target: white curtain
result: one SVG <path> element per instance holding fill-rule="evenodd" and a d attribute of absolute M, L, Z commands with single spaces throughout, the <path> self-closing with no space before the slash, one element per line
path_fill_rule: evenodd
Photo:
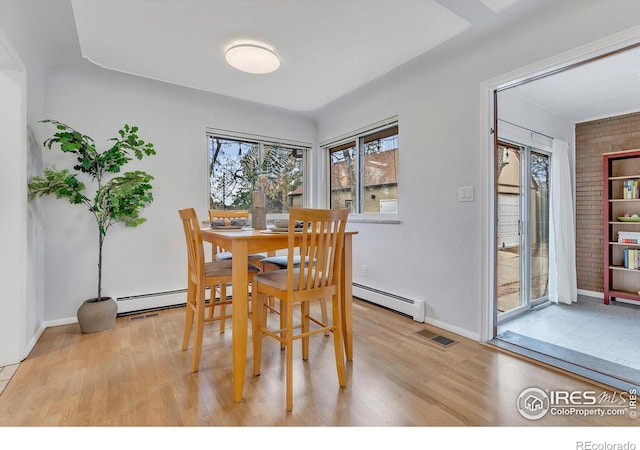
<path fill-rule="evenodd" d="M 568 144 L 562 140 L 554 139 L 552 145 L 552 153 L 550 181 L 550 200 L 549 247 L 549 299 L 554 302 L 570 304 L 577 301 L 576 261 L 575 252 L 575 224 L 574 211 L 568 148 Z"/>

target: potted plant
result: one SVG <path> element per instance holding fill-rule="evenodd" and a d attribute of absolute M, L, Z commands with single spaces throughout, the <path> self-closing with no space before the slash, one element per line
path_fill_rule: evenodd
<path fill-rule="evenodd" d="M 117 305 L 114 298 L 102 296 L 102 272 L 103 246 L 108 230 L 118 222 L 130 227 L 136 227 L 147 220 L 140 216 L 140 210 L 153 201 L 151 184 L 152 176 L 142 171 L 126 172 L 116 176 L 127 163 L 135 156 L 138 160 L 156 153 L 153 144 L 144 142 L 138 135 L 138 127 L 126 125 L 118 132 L 119 136 L 109 139 L 114 144 L 109 148 L 101 152 L 97 150 L 93 139 L 56 120 L 44 120 L 40 122 L 55 124 L 57 130 L 52 137 L 44 140 L 44 146 L 50 149 L 55 144 L 59 144 L 59 150 L 76 156 L 76 163 L 73 167 L 73 171 L 66 169 L 59 170 L 54 166 L 44 169 L 41 175 L 33 177 L 28 181 L 29 200 L 39 197 L 53 195 L 57 198 L 67 200 L 72 204 L 84 205 L 95 217 L 98 234 L 98 266 L 97 297 L 86 300 L 80 307 L 77 314 L 82 333 L 91 333 L 111 328 L 115 323 L 117 312 Z M 85 193 L 85 185 L 80 178 L 88 178 L 95 186 L 95 190 L 91 194 Z"/>

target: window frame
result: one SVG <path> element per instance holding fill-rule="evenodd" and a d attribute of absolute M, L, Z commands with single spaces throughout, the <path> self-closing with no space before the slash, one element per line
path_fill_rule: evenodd
<path fill-rule="evenodd" d="M 398 219 L 399 209 L 398 205 L 395 213 L 370 213 L 362 212 L 364 206 L 363 202 L 365 187 L 363 183 L 363 166 L 364 162 L 362 157 L 364 153 L 363 145 L 364 139 L 370 136 L 384 131 L 394 127 L 397 127 L 398 143 L 398 162 L 399 160 L 400 138 L 398 117 L 394 116 L 371 125 L 329 140 L 324 141 L 319 144 L 322 152 L 325 168 L 327 183 L 324 193 L 326 206 L 331 208 L 331 152 L 338 147 L 344 146 L 350 143 L 355 143 L 357 161 L 356 164 L 358 172 L 357 177 L 357 201 L 358 211 L 350 214 L 349 222 L 401 223 Z M 396 182 L 396 186 L 399 186 L 399 175 L 397 175 Z M 398 194 L 396 200 L 398 202 Z"/>
<path fill-rule="evenodd" d="M 302 203 L 304 207 L 308 207 L 310 203 L 309 187 L 310 185 L 310 151 L 313 147 L 311 143 L 254 134 L 213 128 L 206 128 L 206 147 L 207 195 L 207 211 L 210 207 L 211 185 L 209 169 L 210 161 L 210 149 L 211 141 L 215 138 L 226 140 L 239 141 L 252 144 L 258 144 L 260 153 L 265 146 L 272 146 L 283 147 L 289 149 L 302 151 L 302 170 L 303 174 L 302 185 Z M 267 213 L 268 219 L 275 219 L 287 217 L 288 213 Z"/>

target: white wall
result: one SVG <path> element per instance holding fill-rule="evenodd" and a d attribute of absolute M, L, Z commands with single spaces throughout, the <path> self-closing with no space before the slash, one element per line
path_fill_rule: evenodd
<path fill-rule="evenodd" d="M 154 175 L 153 188 L 154 202 L 142 212 L 149 221 L 134 229 L 117 226 L 110 230 L 105 240 L 103 268 L 103 294 L 119 297 L 146 294 L 186 288 L 186 253 L 183 233 L 177 212 L 179 208 L 194 207 L 203 221 L 208 215 L 207 152 L 206 128 L 211 127 L 313 143 L 316 139 L 314 125 L 309 119 L 283 111 L 237 100 L 105 70 L 87 63 L 82 70 L 60 70 L 52 72 L 48 81 L 45 117 L 59 120 L 94 138 L 99 149 L 106 149 L 107 142 L 125 123 L 139 126 L 140 138 L 154 143 L 158 155 L 131 162 L 125 170 L 138 168 Z M 47 297 L 46 318 L 50 320 L 72 317 L 84 299 L 97 296 L 97 229 L 93 217 L 86 209 L 51 198 L 43 201 L 46 223 L 46 275 Z M 55 164 L 59 167 L 68 167 L 74 162 L 57 150 L 45 150 L 45 165 Z M 36 126 L 53 132 L 51 125 L 41 124 Z"/>
<path fill-rule="evenodd" d="M 552 151 L 550 138 L 561 139 L 569 144 L 570 169 L 573 177 L 571 181 L 573 186 L 575 179 L 575 123 L 532 104 L 518 95 L 517 88 L 501 91 L 498 95 L 498 119 L 506 120 L 508 123 L 499 122 L 498 127 L 499 138 L 511 140 L 517 143 L 528 145 L 547 151 Z M 532 133 L 528 130 L 533 130 L 538 133 Z"/>
<path fill-rule="evenodd" d="M 543 109 L 527 101 L 518 95 L 517 88 L 501 91 L 498 95 L 498 117 L 514 124 L 536 131 L 546 136 L 561 139 L 573 146 L 573 141 L 575 137 L 573 122 Z M 547 143 L 548 139 L 543 136 L 531 135 L 530 131 L 522 129 L 519 130 L 511 125 L 499 122 L 498 128 L 500 137 L 528 140 L 522 143 L 534 146 Z"/>
<path fill-rule="evenodd" d="M 327 140 L 392 115 L 399 115 L 400 145 L 398 211 L 402 224 L 352 224 L 361 231 L 354 239 L 354 282 L 415 299 L 425 299 L 427 304 L 427 321 L 471 337 L 480 337 L 482 308 L 490 279 L 486 280 L 487 248 L 482 244 L 488 234 L 483 222 L 488 206 L 486 193 L 490 186 L 484 172 L 490 161 L 489 145 L 480 137 L 489 133 L 479 128 L 484 114 L 479 99 L 489 94 L 479 90 L 486 81 L 635 25 L 640 6 L 639 2 L 619 2 L 614 9 L 605 2 L 581 2 L 579 8 L 571 7 L 576 3 L 562 2 L 547 16 L 506 27 L 497 35 L 472 43 L 461 51 L 447 44 L 325 107 L 317 115 L 319 142 Z M 457 201 L 458 186 L 474 185 L 476 202 L 462 203 Z M 359 269 L 364 264 L 368 265 L 367 277 L 362 276 Z"/>
<path fill-rule="evenodd" d="M 400 121 L 400 169 L 399 224 L 354 224 L 361 232 L 354 240 L 354 281 L 396 294 L 427 301 L 427 320 L 472 337 L 479 335 L 482 297 L 487 282 L 485 275 L 486 251 L 481 244 L 487 233 L 481 216 L 486 215 L 488 151 L 480 125 L 482 117 L 480 84 L 586 43 L 636 25 L 640 2 L 619 0 L 614 8 L 604 1 L 557 2 L 547 16 L 516 23 L 487 39 L 475 41 L 467 50 L 458 51 L 454 42 L 445 44 L 315 113 L 315 123 L 304 116 L 103 70 L 88 64 L 77 70 L 57 57 L 48 59 L 65 68 L 50 73 L 46 86 L 46 110 L 42 110 L 44 80 L 39 44 L 70 28 L 55 18 L 31 28 L 29 8 L 47 8 L 55 2 L 0 1 L 0 26 L 11 40 L 27 67 L 28 121 L 39 144 L 49 129 L 35 123 L 45 116 L 61 120 L 94 137 L 100 146 L 126 122 L 140 127 L 142 137 L 155 143 L 159 154 L 130 167 L 141 167 L 155 176 L 154 203 L 143 212 L 149 221 L 137 229 L 113 229 L 106 240 L 104 292 L 117 296 L 141 294 L 184 287 L 184 249 L 176 209 L 191 205 L 203 216 L 207 208 L 205 127 L 223 128 L 318 143 L 397 114 Z M 74 317 L 81 300 L 95 295 L 97 237 L 90 214 L 81 207 L 46 198 L 35 207 L 46 219 L 45 275 L 46 291 L 37 288 L 27 295 L 38 295 L 34 307 L 47 309 L 33 314 L 49 321 Z M 476 202 L 457 203 L 458 186 L 475 185 Z M 63 161 L 59 154 L 47 151 L 44 164 Z M 37 242 L 29 256 L 30 264 L 40 265 Z M 368 276 L 363 279 L 359 269 L 362 264 L 368 265 Z M 29 319 L 34 329 L 43 319 Z M 315 148 L 313 158 L 321 157 Z"/>
<path fill-rule="evenodd" d="M 27 317 L 26 312 L 27 278 L 27 245 L 26 180 L 26 143 L 22 132 L 26 124 L 26 106 L 23 101 L 24 73 L 18 70 L 0 70 L 0 236 L 0 366 L 20 361 L 27 346 Z"/>
<path fill-rule="evenodd" d="M 26 181 L 30 170 L 38 161 L 38 155 L 33 155 L 27 124 L 35 116 L 41 115 L 44 99 L 44 70 L 38 48 L 32 44 L 35 38 L 24 26 L 29 20 L 20 3 L 3 0 L 0 4 L 0 124 L 2 129 L 0 139 L 0 232 L 2 239 L 0 254 L 0 366 L 19 362 L 27 356 L 43 329 L 44 299 L 44 283 L 42 249 L 44 248 L 42 231 L 35 207 L 27 203 L 27 190 Z"/>
<path fill-rule="evenodd" d="M 361 232 L 354 239 L 354 282 L 415 300 L 425 300 L 427 321 L 448 326 L 467 335 L 478 331 L 480 271 L 480 206 L 478 202 L 461 203 L 457 201 L 459 186 L 475 186 L 477 199 L 479 194 L 478 98 L 477 85 L 466 80 L 467 72 L 455 67 L 427 69 L 416 63 L 396 72 L 324 109 L 318 117 L 318 137 L 322 141 L 394 115 L 399 116 L 399 179 L 398 214 L 401 224 L 351 224 Z M 367 276 L 363 277 L 360 270 L 362 265 L 367 265 Z"/>

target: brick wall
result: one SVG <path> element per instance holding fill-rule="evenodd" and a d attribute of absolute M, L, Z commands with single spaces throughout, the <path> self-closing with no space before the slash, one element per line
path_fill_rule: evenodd
<path fill-rule="evenodd" d="M 603 292 L 603 169 L 602 155 L 605 153 L 640 148 L 640 112 L 575 124 L 576 146 L 576 233 L 577 285 L 578 289 Z"/>

